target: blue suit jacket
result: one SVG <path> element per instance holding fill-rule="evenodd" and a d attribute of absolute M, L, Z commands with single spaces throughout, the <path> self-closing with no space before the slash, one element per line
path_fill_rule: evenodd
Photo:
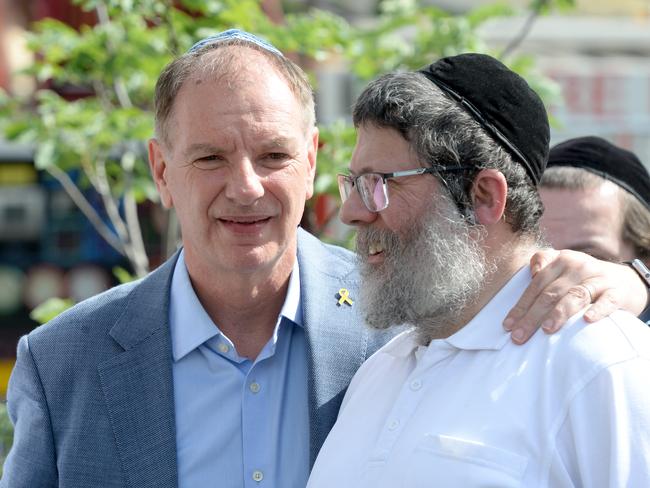
<path fill-rule="evenodd" d="M 80 304 L 20 340 L 16 365 L 10 381 L 8 396 L 9 413 L 15 425 L 15 440 L 5 465 L 1 488 L 33 488 L 61 486 L 66 488 L 117 487 L 148 488 L 177 487 L 177 478 L 171 343 L 168 315 L 170 283 L 176 256 L 141 281 L 120 286 Z M 353 255 L 348 251 L 325 244 L 299 229 L 298 256 L 300 271 L 302 309 L 308 348 L 310 423 L 310 453 L 312 462 L 335 420 L 342 398 L 351 378 L 363 361 L 396 332 L 380 334 L 366 329 L 361 322 L 357 306 L 337 305 L 336 294 L 340 288 L 347 288 L 353 300 L 359 285 Z"/>

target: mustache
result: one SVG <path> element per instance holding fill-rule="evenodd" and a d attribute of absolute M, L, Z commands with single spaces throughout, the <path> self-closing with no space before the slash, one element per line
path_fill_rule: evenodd
<path fill-rule="evenodd" d="M 369 256 L 369 249 L 371 244 L 377 245 L 378 243 L 388 255 L 403 245 L 402 240 L 398 234 L 392 231 L 385 229 L 378 229 L 371 227 L 364 227 L 357 230 L 356 239 L 356 251 L 358 256 L 363 260 Z"/>

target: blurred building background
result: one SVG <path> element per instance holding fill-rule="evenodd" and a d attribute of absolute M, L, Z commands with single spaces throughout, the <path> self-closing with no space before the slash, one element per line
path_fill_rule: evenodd
<path fill-rule="evenodd" d="M 536 18 L 529 32 L 517 49 L 518 53 L 531 54 L 542 72 L 557 82 L 560 87 L 562 100 L 548 108 L 554 119 L 551 143 L 586 134 L 599 135 L 635 152 L 646 165 L 650 165 L 650 0 L 576 0 L 576 7 L 561 13 L 554 13 Z M 319 106 L 321 110 L 319 121 L 327 122 L 345 114 L 352 103 L 356 91 L 352 86 L 354 82 L 346 72 L 333 73 L 326 71 L 321 78 Z M 497 53 L 502 51 L 525 26 L 528 16 L 526 8 L 530 0 L 511 0 L 505 3 L 521 11 L 520 15 L 489 22 L 480 30 L 485 43 Z M 358 22 L 370 22 L 377 9 L 377 0 L 346 2 L 338 0 L 311 0 L 311 4 L 334 11 Z M 490 0 L 429 0 L 425 2 L 452 12 L 462 13 L 476 7 L 496 3 Z"/>
<path fill-rule="evenodd" d="M 34 148 L 7 143 L 0 138 L 0 398 L 4 397 L 7 381 L 13 365 L 18 338 L 38 325 L 29 315 L 31 310 L 47 299 L 53 297 L 70 298 L 79 301 L 94 295 L 116 284 L 112 270 L 114 266 L 126 266 L 126 261 L 105 242 L 75 205 L 57 181 L 35 168 L 33 160 Z M 26 30 L 32 22 L 48 17 L 60 20 L 74 27 L 94 22 L 94 16 L 75 7 L 70 0 L 0 0 L 0 86 L 11 95 L 27 95 L 36 88 L 33 78 L 17 73 L 31 64 L 32 57 L 26 45 Z M 74 99 L 84 95 L 78 88 L 66 86 L 57 91 L 65 98 Z M 99 210 L 99 197 L 90 193 L 86 197 Z"/>
<path fill-rule="evenodd" d="M 562 97 L 549 108 L 554 120 L 552 143 L 572 137 L 590 134 L 599 135 L 636 152 L 646 165 L 650 164 L 650 0 L 577 0 L 575 9 L 536 18 L 516 52 L 533 55 L 540 70 L 558 83 Z M 54 296 L 71 297 L 80 300 L 115 284 L 112 267 L 127 265 L 97 234 L 58 184 L 33 168 L 33 149 L 9 144 L 0 140 L 0 398 L 3 394 L 12 365 L 17 338 L 37 325 L 29 317 L 29 311 L 44 299 Z M 12 94 L 28 93 L 35 88 L 31 78 L 17 75 L 16 71 L 30 63 L 31 59 L 25 45 L 25 30 L 32 21 L 51 16 L 74 26 L 94 22 L 94 17 L 71 5 L 71 0 L 0 0 L 0 86 Z M 325 63 L 317 70 L 318 80 L 317 104 L 319 121 L 325 124 L 348 116 L 360 85 L 341 64 Z M 503 51 L 530 21 L 526 10 L 529 0 L 515 0 L 507 3 L 522 14 L 487 23 L 480 33 L 487 45 L 496 52 Z M 335 12 L 354 22 L 372 22 L 378 8 L 378 0 L 301 0 L 306 4 Z M 434 0 L 426 2 L 460 14 L 476 6 L 494 3 L 489 0 Z M 61 95 L 72 98 L 83 95 L 70 87 L 62 87 Z M 152 207 L 143 207 L 143 222 L 155 221 Z M 157 239 L 155 225 L 145 226 L 145 239 Z"/>
<path fill-rule="evenodd" d="M 576 9 L 564 15 L 555 14 L 538 18 L 521 46 L 521 50 L 533 54 L 541 70 L 559 83 L 563 101 L 549 108 L 557 121 L 552 133 L 552 143 L 587 134 L 599 135 L 636 153 L 646 165 L 650 164 L 650 0 L 578 0 Z M 482 35 L 490 45 L 503 46 L 508 42 L 510 33 L 523 23 L 523 18 L 512 18 L 486 25 Z"/>

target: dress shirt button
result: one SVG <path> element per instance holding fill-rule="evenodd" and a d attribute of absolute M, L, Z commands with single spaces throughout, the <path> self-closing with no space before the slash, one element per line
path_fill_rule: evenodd
<path fill-rule="evenodd" d="M 411 381 L 410 386 L 411 390 L 415 391 L 419 390 L 422 386 L 422 381 L 418 379 Z"/>
<path fill-rule="evenodd" d="M 396 419 L 396 420 L 391 421 L 388 427 L 391 431 L 396 429 L 399 427 L 400 423 L 400 421 Z"/>
<path fill-rule="evenodd" d="M 264 476 L 262 472 L 263 471 L 257 470 L 253 472 L 252 476 L 253 480 L 257 482 L 261 482 L 262 481 Z"/>
<path fill-rule="evenodd" d="M 229 347 L 227 344 L 223 343 L 219 343 L 218 348 L 220 352 L 225 354 L 225 353 L 229 352 Z"/>
<path fill-rule="evenodd" d="M 257 393 L 260 391 L 261 387 L 257 382 L 254 382 L 249 385 L 249 388 L 252 393 Z"/>

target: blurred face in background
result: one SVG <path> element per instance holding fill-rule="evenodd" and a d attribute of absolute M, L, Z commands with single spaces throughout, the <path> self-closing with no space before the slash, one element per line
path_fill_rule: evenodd
<path fill-rule="evenodd" d="M 623 240 L 623 207 L 619 187 L 612 182 L 604 181 L 603 183 L 591 188 L 580 189 L 546 188 L 542 186 L 539 190 L 545 209 L 540 222 L 541 228 L 549 242 L 557 249 L 571 249 L 584 252 L 600 259 L 617 262 L 634 259 L 634 248 Z"/>

